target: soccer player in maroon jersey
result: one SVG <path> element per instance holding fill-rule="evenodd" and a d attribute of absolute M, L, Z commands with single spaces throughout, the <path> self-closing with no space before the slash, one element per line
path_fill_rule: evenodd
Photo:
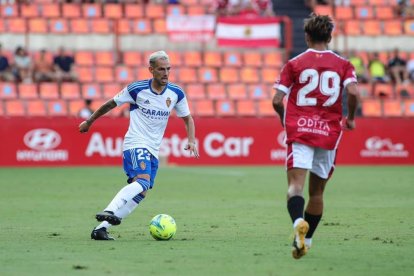
<path fill-rule="evenodd" d="M 341 57 L 328 49 L 328 45 L 331 40 L 334 25 L 330 16 L 312 14 L 305 21 L 304 25 L 305 39 L 309 48 L 304 52 L 288 61 L 282 69 L 280 78 L 275 84 L 276 93 L 273 99 L 273 106 L 280 118 L 286 132 L 287 155 L 286 160 L 288 184 L 287 201 L 287 208 L 293 223 L 295 237 L 293 242 L 292 255 L 296 260 L 306 254 L 311 245 L 313 234 L 322 216 L 323 210 L 323 194 L 325 186 L 335 167 L 336 151 L 344 128 L 350 130 L 356 128 L 354 119 L 358 98 L 357 82 L 354 68 L 349 61 Z M 342 123 L 342 93 L 344 89 L 348 95 L 348 116 Z M 305 201 L 303 195 L 305 180 L 308 170 L 310 171 L 309 182 L 309 200 L 305 209 Z M 288 96 L 285 110 L 283 102 L 284 96 Z"/>

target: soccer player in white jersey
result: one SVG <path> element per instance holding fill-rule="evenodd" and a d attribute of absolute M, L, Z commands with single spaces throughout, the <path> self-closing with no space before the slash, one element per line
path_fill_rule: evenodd
<path fill-rule="evenodd" d="M 190 151 L 197 159 L 199 155 L 195 141 L 195 128 L 193 119 L 190 112 L 185 94 L 182 88 L 168 81 L 169 74 L 171 69 L 168 55 L 163 50 L 151 54 L 149 58 L 149 70 L 153 76 L 152 79 L 134 82 L 128 85 L 112 99 L 105 103 L 93 113 L 90 117 L 79 125 L 79 131 L 83 133 L 89 130 L 94 121 L 114 108 L 123 104 L 130 104 L 130 121 L 129 128 L 125 136 L 123 147 L 123 165 L 129 184 L 119 191 L 103 212 L 97 214 L 96 219 L 101 223 L 91 232 L 91 238 L 97 240 L 113 240 L 106 230 L 112 225 L 119 225 L 123 219 L 132 212 L 145 197 L 147 191 L 153 187 L 155 178 L 158 168 L 158 155 L 164 132 L 171 112 L 174 108 L 178 117 L 182 118 L 185 124 L 188 138 L 188 142 L 185 149 Z"/>
<path fill-rule="evenodd" d="M 275 85 L 276 93 L 273 99 L 273 107 L 278 114 L 286 132 L 287 154 L 286 161 L 288 182 L 287 203 L 288 211 L 292 220 L 295 236 L 292 249 L 292 257 L 299 259 L 306 254 L 311 245 L 313 234 L 322 216 L 323 208 L 323 194 L 325 186 L 335 167 L 336 152 L 343 128 L 350 130 L 355 128 L 354 118 L 358 97 L 357 82 L 354 68 L 349 61 L 328 50 L 328 46 L 334 26 L 330 17 L 312 14 L 305 22 L 304 27 L 306 41 L 309 48 L 303 53 L 288 61 L 282 69 L 280 78 Z M 344 123 L 342 123 L 342 92 L 344 88 L 348 94 L 348 115 Z M 304 211 L 305 201 L 303 195 L 303 190 L 308 169 L 310 171 L 309 184 L 309 201 Z M 287 95 L 286 109 L 284 108 L 283 99 Z"/>

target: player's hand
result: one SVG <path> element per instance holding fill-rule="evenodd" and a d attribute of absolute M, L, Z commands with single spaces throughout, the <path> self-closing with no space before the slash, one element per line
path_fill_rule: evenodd
<path fill-rule="evenodd" d="M 79 131 L 80 133 L 84 133 L 88 132 L 88 131 L 90 127 L 90 123 L 86 121 L 83 121 L 79 126 Z"/>
<path fill-rule="evenodd" d="M 196 144 L 195 142 L 188 142 L 184 149 L 186 150 L 190 150 L 190 153 L 193 153 L 194 157 L 198 159 L 199 157 L 199 155 Z"/>
<path fill-rule="evenodd" d="M 347 118 L 346 118 L 345 122 L 345 126 L 342 128 L 345 130 L 351 130 L 355 129 L 356 126 L 355 121 L 356 120 L 351 120 Z"/>

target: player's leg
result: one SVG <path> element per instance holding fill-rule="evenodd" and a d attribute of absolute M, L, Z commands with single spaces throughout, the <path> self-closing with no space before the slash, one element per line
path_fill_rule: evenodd
<path fill-rule="evenodd" d="M 328 181 L 334 170 L 335 166 L 336 150 L 326 150 L 318 148 L 315 151 L 313 163 L 309 178 L 309 200 L 305 212 L 305 219 L 309 224 L 309 230 L 306 235 L 305 244 L 309 249 L 312 243 L 312 238 L 315 231 L 322 217 L 324 206 L 324 202 L 323 198 L 325 187 Z"/>
<path fill-rule="evenodd" d="M 308 146 L 296 143 L 288 145 L 286 164 L 287 168 L 288 181 L 287 208 L 293 224 L 294 232 L 294 238 L 292 250 L 292 256 L 295 258 L 299 258 L 306 254 L 306 248 L 304 243 L 306 234 L 309 228 L 308 224 L 304 219 L 304 209 L 305 201 L 303 196 L 303 192 L 307 171 L 312 166 L 313 152 L 313 148 Z"/>

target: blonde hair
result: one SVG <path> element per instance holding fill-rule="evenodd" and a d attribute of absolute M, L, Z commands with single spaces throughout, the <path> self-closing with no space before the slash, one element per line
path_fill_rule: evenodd
<path fill-rule="evenodd" d="M 169 57 L 165 51 L 157 51 L 152 53 L 149 58 L 149 64 L 152 68 L 153 67 L 155 66 L 155 62 L 159 59 L 161 59 L 169 61 Z"/>

